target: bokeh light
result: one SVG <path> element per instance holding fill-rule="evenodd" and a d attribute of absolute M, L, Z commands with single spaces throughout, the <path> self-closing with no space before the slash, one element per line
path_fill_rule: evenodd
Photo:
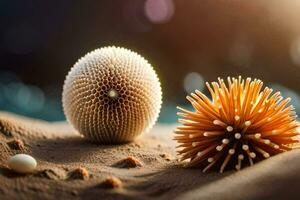
<path fill-rule="evenodd" d="M 143 6 L 144 6 L 143 2 L 141 1 L 134 1 L 131 3 L 125 4 L 123 7 L 123 13 L 122 13 L 124 20 L 126 24 L 126 28 L 130 29 L 133 32 L 146 32 L 151 30 L 152 26 L 152 25 L 147 19 L 144 14 Z"/>
<path fill-rule="evenodd" d="M 204 80 L 202 76 L 199 73 L 195 72 L 189 72 L 185 77 L 183 83 L 185 91 L 189 94 L 190 93 L 195 91 L 196 90 L 202 91 L 204 88 Z"/>
<path fill-rule="evenodd" d="M 149 20 L 153 23 L 164 23 L 169 21 L 172 17 L 174 13 L 175 9 L 174 4 L 172 0 L 146 0 L 145 2 L 144 11 L 145 9 L 145 14 Z"/>
<path fill-rule="evenodd" d="M 248 67 L 251 63 L 251 60 L 253 48 L 250 41 L 249 41 L 244 37 L 240 37 L 242 38 L 237 39 L 233 42 L 231 47 L 229 50 L 229 57 L 232 62 L 236 65 L 244 67 Z"/>
<path fill-rule="evenodd" d="M 15 82 L 3 86 L 3 95 L 4 93 L 3 99 L 4 99 L 11 104 L 14 108 L 19 110 L 24 113 L 29 114 L 40 112 L 43 109 L 45 101 L 45 97 L 43 91 L 39 88 L 35 86 L 30 85 L 26 85 L 20 82 Z"/>
<path fill-rule="evenodd" d="M 291 59 L 293 62 L 295 64 L 300 66 L 300 37 L 296 39 L 292 42 L 290 52 Z"/>
<path fill-rule="evenodd" d="M 4 110 L 6 111 L 28 116 L 47 120 L 52 121 L 63 120 L 64 116 L 62 110 L 60 96 L 57 95 L 58 91 L 55 92 L 55 95 L 51 94 L 51 91 L 48 96 L 42 89 L 34 85 L 26 84 L 21 81 L 16 74 L 9 71 L 0 71 L 0 110 Z"/>

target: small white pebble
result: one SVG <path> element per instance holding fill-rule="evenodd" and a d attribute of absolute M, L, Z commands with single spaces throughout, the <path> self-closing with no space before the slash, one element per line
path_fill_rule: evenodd
<path fill-rule="evenodd" d="M 8 162 L 8 166 L 14 171 L 16 172 L 25 174 L 26 173 L 30 173 L 34 171 L 37 165 L 37 163 L 35 159 L 31 156 L 26 154 L 18 154 L 11 157 Z"/>

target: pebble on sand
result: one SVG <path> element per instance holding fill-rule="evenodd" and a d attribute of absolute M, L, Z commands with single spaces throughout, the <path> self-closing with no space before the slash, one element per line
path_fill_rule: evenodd
<path fill-rule="evenodd" d="M 31 156 L 26 154 L 16 154 L 10 158 L 8 162 L 8 166 L 14 171 L 18 173 L 26 174 L 27 173 L 32 173 L 35 169 L 37 167 L 37 163 L 35 159 Z"/>
<path fill-rule="evenodd" d="M 16 150 L 24 150 L 25 147 L 23 141 L 19 139 L 15 139 L 11 141 L 10 141 L 7 143 L 10 148 Z"/>
<path fill-rule="evenodd" d="M 86 168 L 82 167 L 78 167 L 78 168 L 71 172 L 69 176 L 70 179 L 75 179 L 88 180 L 90 176 L 88 170 Z"/>
<path fill-rule="evenodd" d="M 142 165 L 142 163 L 137 159 L 132 156 L 129 156 L 125 158 L 116 163 L 114 166 L 122 168 L 130 168 L 141 167 Z"/>
<path fill-rule="evenodd" d="M 122 181 L 118 178 L 113 176 L 109 177 L 107 177 L 100 185 L 101 187 L 108 188 L 112 189 L 121 188 L 123 184 L 122 185 Z"/>

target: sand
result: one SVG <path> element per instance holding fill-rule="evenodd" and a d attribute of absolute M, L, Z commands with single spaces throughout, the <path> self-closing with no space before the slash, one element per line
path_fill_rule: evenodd
<path fill-rule="evenodd" d="M 231 171 L 221 174 L 214 172 L 202 173 L 200 169 L 185 169 L 176 156 L 175 143 L 172 139 L 172 131 L 176 125 L 156 125 L 150 132 L 139 137 L 134 142 L 120 145 L 101 145 L 87 141 L 69 126 L 66 122 L 50 123 L 41 120 L 31 119 L 7 113 L 0 112 L 0 199 L 113 199 L 211 199 L 300 199 L 300 149 L 278 155 L 247 168 L 239 172 Z M 8 169 L 7 164 L 8 157 L 18 153 L 26 153 L 33 156 L 38 162 L 37 170 L 31 174 L 23 175 L 17 174 Z M 17 139 L 25 145 L 13 145 Z"/>

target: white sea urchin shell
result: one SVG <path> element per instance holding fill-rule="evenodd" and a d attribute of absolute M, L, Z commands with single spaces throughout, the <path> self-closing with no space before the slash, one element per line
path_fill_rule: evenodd
<path fill-rule="evenodd" d="M 142 57 L 136 53 L 124 48 L 114 47 L 106 47 L 92 51 L 80 59 L 69 72 L 64 83 L 63 94 L 63 102 L 64 112 L 69 122 L 82 134 L 91 140 L 103 143 L 118 143 L 131 141 L 138 135 L 152 127 L 157 119 L 161 107 L 162 99 L 162 94 L 159 80 L 151 65 Z"/>

